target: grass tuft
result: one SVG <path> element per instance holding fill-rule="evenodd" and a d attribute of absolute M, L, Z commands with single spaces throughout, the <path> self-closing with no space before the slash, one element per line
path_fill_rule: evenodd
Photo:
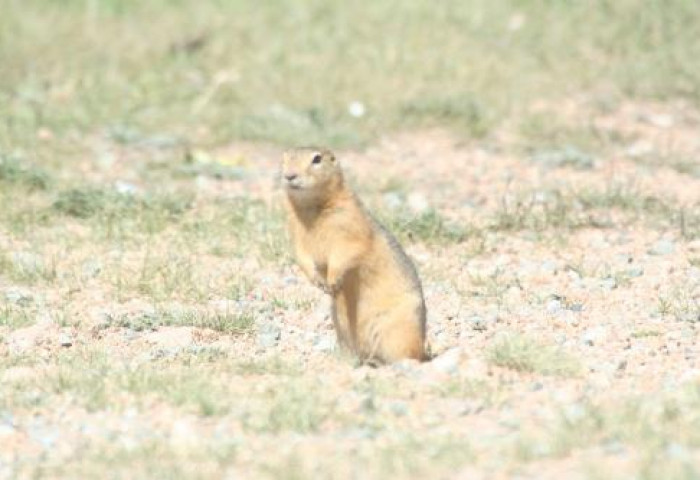
<path fill-rule="evenodd" d="M 28 165 L 23 161 L 18 158 L 13 156 L 0 154 L 0 184 L 19 185 L 35 190 L 45 190 L 50 186 L 51 180 L 49 174 L 39 167 Z"/>
<path fill-rule="evenodd" d="M 163 195 L 150 195 L 143 197 L 120 193 L 116 191 L 91 187 L 81 187 L 61 191 L 52 206 L 56 212 L 69 216 L 84 219 L 90 218 L 100 215 L 105 215 L 113 217 L 132 217 L 148 211 L 156 212 L 168 217 L 178 217 L 188 210 L 192 204 L 192 199 L 187 196 Z"/>
<path fill-rule="evenodd" d="M 397 213 L 382 219 L 387 226 L 388 230 L 394 233 L 398 236 L 411 242 L 420 241 L 431 243 L 458 243 L 467 239 L 471 233 L 468 229 L 459 225 L 449 222 L 435 210 L 430 210 L 417 216 L 409 214 L 403 214 Z"/>
<path fill-rule="evenodd" d="M 557 347 L 543 345 L 529 338 L 519 335 L 508 335 L 494 342 L 488 350 L 488 360 L 494 365 L 511 369 L 521 372 L 552 376 L 567 377 L 578 376 L 581 372 L 581 366 L 577 360 Z"/>

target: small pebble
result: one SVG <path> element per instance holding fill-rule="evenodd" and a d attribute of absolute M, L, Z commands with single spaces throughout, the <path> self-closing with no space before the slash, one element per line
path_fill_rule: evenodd
<path fill-rule="evenodd" d="M 443 373 L 454 374 L 458 372 L 461 358 L 461 350 L 458 348 L 452 348 L 433 359 L 431 363 L 433 368 Z"/>
<path fill-rule="evenodd" d="M 419 214 L 426 213 L 429 209 L 429 205 L 427 200 L 424 195 L 418 192 L 413 192 L 408 196 L 407 201 L 408 206 L 414 213 Z"/>
<path fill-rule="evenodd" d="M 605 290 L 612 290 L 616 288 L 617 286 L 617 282 L 615 278 L 609 277 L 608 278 L 602 279 L 600 282 L 600 287 Z"/>
<path fill-rule="evenodd" d="M 581 340 L 585 345 L 592 346 L 600 342 L 604 339 L 607 334 L 607 330 L 604 326 L 599 326 L 586 329 L 581 336 Z"/>
<path fill-rule="evenodd" d="M 5 298 L 9 303 L 16 304 L 25 305 L 31 303 L 33 297 L 30 291 L 20 288 L 8 288 L 5 292 Z"/>
<path fill-rule="evenodd" d="M 546 309 L 548 313 L 553 315 L 559 313 L 562 309 L 562 304 L 560 300 L 556 299 L 553 299 L 547 302 Z"/>
<path fill-rule="evenodd" d="M 576 303 L 572 304 L 567 308 L 571 311 L 575 312 L 579 312 L 583 311 L 584 307 L 583 304 L 579 303 Z"/>
<path fill-rule="evenodd" d="M 402 207 L 403 202 L 399 194 L 395 192 L 388 192 L 382 195 L 382 200 L 387 209 L 396 210 Z"/>
<path fill-rule="evenodd" d="M 471 326 L 473 330 L 480 331 L 485 331 L 487 328 L 486 321 L 481 316 L 475 315 L 468 319 L 468 321 Z"/>
<path fill-rule="evenodd" d="M 675 243 L 669 240 L 662 239 L 662 240 L 657 241 L 654 245 L 649 251 L 650 254 L 655 255 L 661 256 L 670 254 L 675 251 Z"/>
<path fill-rule="evenodd" d="M 265 348 L 271 348 L 277 345 L 281 337 L 281 328 L 273 323 L 266 322 L 258 325 L 257 330 L 257 342 L 260 347 Z"/>
<path fill-rule="evenodd" d="M 65 332 L 63 332 L 59 334 L 59 342 L 60 346 L 65 347 L 70 347 L 73 345 L 73 341 L 72 337 L 69 333 Z"/>
<path fill-rule="evenodd" d="M 366 107 L 362 102 L 358 101 L 352 101 L 348 106 L 348 112 L 352 117 L 359 118 L 363 117 L 366 113 Z"/>
<path fill-rule="evenodd" d="M 329 352 L 334 350 L 336 345 L 336 340 L 330 335 L 316 335 L 313 341 L 313 349 L 320 352 Z"/>
<path fill-rule="evenodd" d="M 632 278 L 641 277 L 644 273 L 644 269 L 640 266 L 630 266 L 626 271 L 627 276 L 631 277 Z"/>

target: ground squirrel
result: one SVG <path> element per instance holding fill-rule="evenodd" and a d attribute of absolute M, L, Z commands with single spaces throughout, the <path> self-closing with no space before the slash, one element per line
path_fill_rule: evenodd
<path fill-rule="evenodd" d="M 368 213 L 344 180 L 342 170 L 332 151 L 312 148 L 299 148 L 287 152 L 283 155 L 281 172 L 290 231 L 298 264 L 310 280 L 332 298 L 332 317 L 339 345 L 354 352 L 361 360 L 373 363 L 384 363 L 405 359 L 425 360 L 426 310 L 420 281 L 414 266 L 395 238 Z"/>

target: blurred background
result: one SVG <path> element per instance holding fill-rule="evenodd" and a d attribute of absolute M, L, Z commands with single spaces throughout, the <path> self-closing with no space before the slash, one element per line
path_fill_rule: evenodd
<path fill-rule="evenodd" d="M 3 149 L 27 149 L 40 156 L 51 150 L 85 146 L 79 136 L 107 131 L 116 139 L 126 141 L 137 136 L 210 145 L 243 138 L 284 144 L 321 143 L 336 146 L 360 146 L 388 131 L 435 124 L 448 126 L 464 138 L 485 138 L 507 119 L 532 127 L 533 119 L 527 114 L 535 101 L 556 101 L 586 94 L 590 101 L 611 105 L 628 98 L 683 99 L 696 105 L 700 96 L 700 37 L 696 33 L 700 12 L 696 1 L 680 0 L 564 2 L 551 0 L 370 2 L 359 4 L 320 1 L 296 2 L 83 0 L 2 0 L 0 86 L 3 116 L 0 134 Z"/>

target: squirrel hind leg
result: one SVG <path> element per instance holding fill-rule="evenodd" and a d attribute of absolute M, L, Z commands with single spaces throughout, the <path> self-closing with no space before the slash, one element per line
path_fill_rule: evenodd
<path fill-rule="evenodd" d="M 430 358 L 426 351 L 425 339 L 422 334 L 421 330 L 415 322 L 407 321 L 404 317 L 382 325 L 381 331 L 379 335 L 373 357 L 384 363 L 390 363 L 407 359 L 411 359 L 423 362 Z"/>

